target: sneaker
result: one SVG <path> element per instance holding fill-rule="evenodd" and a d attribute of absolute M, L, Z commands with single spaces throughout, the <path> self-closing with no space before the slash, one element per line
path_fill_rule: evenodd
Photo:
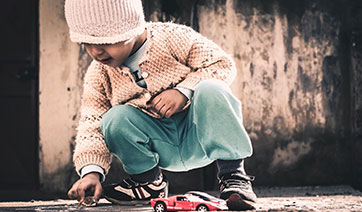
<path fill-rule="evenodd" d="M 104 186 L 103 191 L 103 196 L 109 201 L 113 203 L 125 205 L 149 204 L 151 198 L 155 198 L 162 197 L 168 197 L 168 180 L 163 176 L 161 180 L 150 183 L 146 182 L 147 183 L 139 183 L 134 181 L 130 178 L 124 179 L 121 183 L 108 185 Z"/>
<path fill-rule="evenodd" d="M 220 188 L 220 198 L 226 200 L 229 210 L 239 211 L 242 210 L 251 210 L 255 209 L 255 205 L 257 198 L 253 191 L 251 183 L 255 178 L 252 176 L 246 175 L 239 173 L 233 173 L 222 176 L 219 182 Z"/>

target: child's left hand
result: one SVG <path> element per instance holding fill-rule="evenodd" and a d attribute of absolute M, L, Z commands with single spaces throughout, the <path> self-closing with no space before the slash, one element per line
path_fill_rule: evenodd
<path fill-rule="evenodd" d="M 152 110 L 157 113 L 163 118 L 169 118 L 174 114 L 181 111 L 181 110 L 185 105 L 187 101 L 188 100 L 186 96 L 176 89 L 169 89 L 162 92 L 154 98 L 153 98 L 151 102 L 146 105 L 148 105 L 148 109 Z"/>

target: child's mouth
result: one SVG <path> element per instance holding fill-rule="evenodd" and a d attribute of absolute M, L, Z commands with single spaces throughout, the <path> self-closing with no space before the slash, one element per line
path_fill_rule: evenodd
<path fill-rule="evenodd" d="M 110 58 L 106 58 L 98 61 L 104 64 L 108 64 L 112 61 L 112 57 L 108 57 Z"/>

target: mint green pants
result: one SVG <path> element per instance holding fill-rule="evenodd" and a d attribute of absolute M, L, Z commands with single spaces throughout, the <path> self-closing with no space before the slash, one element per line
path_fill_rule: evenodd
<path fill-rule="evenodd" d="M 128 174 L 139 174 L 147 171 L 157 166 L 163 169 L 171 171 L 185 171 L 205 166 L 218 159 L 227 160 L 243 159 L 252 155 L 252 148 L 250 140 L 243 126 L 240 101 L 234 96 L 229 89 L 223 82 L 216 80 L 205 80 L 199 84 L 195 90 L 191 105 L 188 109 L 176 114 L 169 118 L 157 119 L 151 117 L 137 109 L 131 106 L 120 105 L 112 107 L 103 117 L 101 127 L 107 145 L 110 151 L 119 158 Z"/>

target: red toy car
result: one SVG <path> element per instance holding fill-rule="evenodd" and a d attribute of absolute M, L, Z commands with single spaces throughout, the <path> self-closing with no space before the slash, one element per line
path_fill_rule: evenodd
<path fill-rule="evenodd" d="M 152 206 L 156 212 L 177 211 L 215 211 L 228 210 L 228 208 L 225 201 L 217 198 L 213 198 L 211 199 L 207 198 L 203 198 L 202 192 L 199 192 L 195 195 L 190 192 L 183 195 L 179 195 L 171 196 L 167 198 L 155 198 L 150 200 Z"/>

